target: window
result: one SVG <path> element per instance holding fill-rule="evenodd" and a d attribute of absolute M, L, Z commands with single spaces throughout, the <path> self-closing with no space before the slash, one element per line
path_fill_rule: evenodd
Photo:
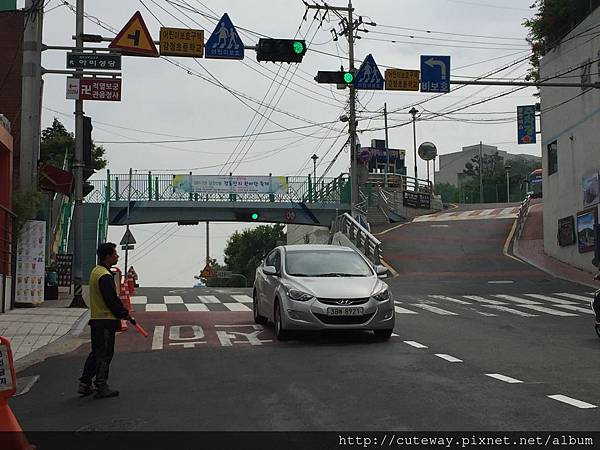
<path fill-rule="evenodd" d="M 557 140 L 547 145 L 548 153 L 548 175 L 552 175 L 558 171 L 558 165 L 557 144 Z"/>
<path fill-rule="evenodd" d="M 276 249 L 273 259 L 273 266 L 275 266 L 277 273 L 281 273 L 281 253 L 277 250 Z"/>

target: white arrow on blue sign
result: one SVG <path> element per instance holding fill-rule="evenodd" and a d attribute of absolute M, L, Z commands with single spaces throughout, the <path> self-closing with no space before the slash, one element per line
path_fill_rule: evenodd
<path fill-rule="evenodd" d="M 384 79 L 374 59 L 370 53 L 364 60 L 355 76 L 354 85 L 355 89 L 370 90 L 384 90 Z"/>
<path fill-rule="evenodd" d="M 446 93 L 450 92 L 450 56 L 441 56 L 421 55 L 421 92 L 425 92 Z"/>
<path fill-rule="evenodd" d="M 225 13 L 219 21 L 215 29 L 208 40 L 205 45 L 205 58 L 222 59 L 234 59 L 239 60 L 244 59 L 244 45 L 227 13 Z"/>

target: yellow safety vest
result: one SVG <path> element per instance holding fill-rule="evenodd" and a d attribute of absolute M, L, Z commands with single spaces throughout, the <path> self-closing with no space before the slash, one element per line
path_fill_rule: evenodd
<path fill-rule="evenodd" d="M 108 274 L 112 277 L 111 272 L 103 266 L 99 265 L 96 265 L 91 272 L 89 281 L 90 293 L 90 303 L 91 313 L 90 318 L 93 319 L 118 320 L 117 319 L 106 304 L 100 290 L 99 281 L 101 277 Z"/>

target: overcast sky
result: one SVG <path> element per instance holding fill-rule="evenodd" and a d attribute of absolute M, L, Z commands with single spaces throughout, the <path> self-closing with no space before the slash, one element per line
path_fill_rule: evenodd
<path fill-rule="evenodd" d="M 93 140 L 105 147 L 111 174 L 126 174 L 130 168 L 143 172 L 214 174 L 233 172 L 238 175 L 303 175 L 312 172 L 311 154 L 319 155 L 319 176 L 344 143 L 344 124 L 336 121 L 344 112 L 348 92 L 315 83 L 313 78 L 318 70 L 338 70 L 341 64 L 347 67 L 347 42 L 342 38 L 335 43 L 330 30 L 339 28 L 336 16 L 316 17 L 312 10 L 303 21 L 306 8 L 301 0 L 107 0 L 85 1 L 87 19 L 84 32 L 112 38 L 139 9 L 154 39 L 158 40 L 160 26 L 203 29 L 207 40 L 220 16 L 227 11 L 245 45 L 256 45 L 259 35 L 284 38 L 305 37 L 309 50 L 300 65 L 256 63 L 255 52 L 247 49 L 245 61 L 203 59 L 124 57 L 122 102 L 85 102 L 84 110 L 94 121 Z M 355 56 L 359 62 L 371 52 L 383 73 L 386 67 L 419 69 L 420 55 L 451 55 L 452 78 L 470 79 L 507 66 L 492 77 L 521 78 L 527 73 L 529 52 L 522 20 L 532 16 L 531 0 L 506 0 L 499 3 L 483 0 L 354 0 L 355 14 L 377 24 L 356 43 Z M 516 145 L 516 106 L 536 103 L 531 87 L 444 117 L 418 122 L 418 142 L 433 141 L 442 155 L 482 141 L 512 153 L 541 154 L 539 145 Z M 205 259 L 205 225 L 192 227 L 149 225 L 131 227 L 139 245 L 130 255 L 143 286 L 191 286 Z M 404 126 L 412 106 L 432 98 L 436 94 L 372 91 L 359 93 L 359 131 L 359 139 L 364 147 L 373 139 L 384 139 L 383 118 L 379 115 L 385 101 L 389 109 L 390 147 L 408 149 L 406 163 L 412 176 L 412 127 Z M 43 127 L 48 127 L 56 116 L 72 132 L 74 101 L 65 99 L 66 75 L 44 75 Z M 43 42 L 48 45 L 74 45 L 71 37 L 75 32 L 74 0 L 69 0 L 72 10 L 61 0 L 47 1 Z M 512 89 L 505 87 L 468 86 L 416 106 L 428 118 L 430 113 L 448 112 Z M 211 224 L 211 256 L 222 261 L 226 238 L 246 224 Z M 219 139 L 197 142 L 151 144 L 139 142 L 233 136 L 316 124 L 313 128 L 264 135 L 255 139 Z M 65 69 L 65 51 L 45 51 L 42 65 L 48 69 Z M 327 175 L 332 177 L 349 170 L 349 153 L 343 152 Z M 108 239 L 119 242 L 125 229 L 111 226 Z M 419 162 L 420 175 L 426 173 L 423 161 Z M 332 5 L 345 6 L 345 2 L 332 0 Z M 258 109 L 269 121 L 254 113 Z"/>

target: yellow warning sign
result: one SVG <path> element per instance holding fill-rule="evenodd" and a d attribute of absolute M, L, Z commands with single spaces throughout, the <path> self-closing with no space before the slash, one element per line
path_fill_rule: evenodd
<path fill-rule="evenodd" d="M 420 70 L 415 70 L 387 69 L 385 72 L 385 90 L 419 91 L 420 83 Z"/>
<path fill-rule="evenodd" d="M 117 35 L 109 45 L 108 47 L 114 49 L 120 49 L 124 55 L 141 56 L 149 56 L 158 57 L 159 54 L 152 38 L 139 11 L 137 11 L 121 31 Z"/>
<path fill-rule="evenodd" d="M 201 272 L 200 277 L 205 278 L 211 278 L 216 276 L 216 274 L 213 268 L 208 264 L 206 264 L 204 268 Z"/>
<path fill-rule="evenodd" d="M 204 30 L 173 28 L 169 28 L 161 27 L 160 32 L 160 55 L 167 56 L 203 57 L 204 49 Z"/>

